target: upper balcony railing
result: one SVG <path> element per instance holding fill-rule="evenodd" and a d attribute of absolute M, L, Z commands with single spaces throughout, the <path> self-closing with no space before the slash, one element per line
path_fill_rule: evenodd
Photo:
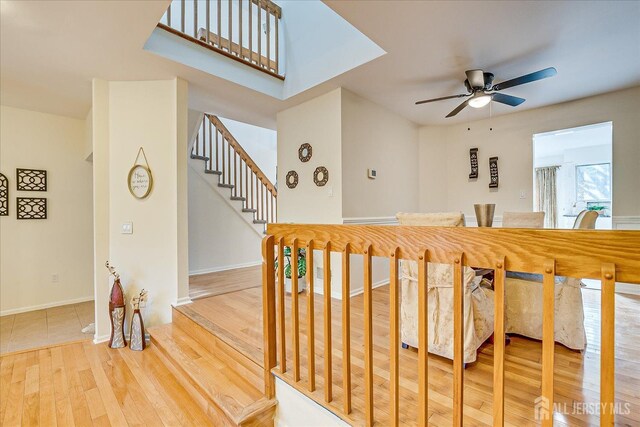
<path fill-rule="evenodd" d="M 280 65 L 279 24 L 282 14 L 281 8 L 270 0 L 173 0 L 160 22 L 158 26 L 179 36 L 190 40 L 280 79 L 284 79 Z"/>

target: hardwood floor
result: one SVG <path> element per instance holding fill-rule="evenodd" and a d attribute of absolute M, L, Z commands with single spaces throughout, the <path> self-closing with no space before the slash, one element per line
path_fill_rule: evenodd
<path fill-rule="evenodd" d="M 583 290 L 588 349 L 583 353 L 570 350 L 558 343 L 555 348 L 555 399 L 561 412 L 555 412 L 555 425 L 598 425 L 598 415 L 589 413 L 590 408 L 582 403 L 597 404 L 599 400 L 600 292 Z M 616 425 L 640 425 L 640 343 L 640 325 L 637 320 L 640 309 L 640 296 L 616 294 L 616 401 L 627 414 L 616 416 Z M 212 322 L 227 339 L 248 350 L 252 359 L 262 361 L 262 333 L 261 288 L 252 288 L 196 301 L 188 308 Z M 506 347 L 505 370 L 505 424 L 510 425 L 534 425 L 534 401 L 541 393 L 541 342 L 513 335 L 510 344 Z M 308 395 L 340 415 L 342 407 L 341 301 L 332 300 L 333 402 L 324 404 L 323 368 L 323 298 L 315 298 L 315 326 L 316 392 L 308 392 L 306 324 L 306 298 L 300 294 L 300 322 L 301 380 L 297 385 Z M 377 425 L 388 425 L 389 333 L 388 285 L 373 291 L 375 414 Z M 465 369 L 464 408 L 464 425 L 492 425 L 492 390 L 493 346 L 486 342 L 479 350 L 478 360 Z M 452 364 L 449 360 L 429 354 L 429 421 L 431 425 L 452 425 Z M 364 374 L 363 348 L 363 295 L 351 298 L 353 411 L 345 420 L 357 425 L 363 424 L 364 392 L 362 387 Z M 400 350 L 400 419 L 402 425 L 415 425 L 417 418 L 417 350 Z M 292 380 L 291 324 L 290 296 L 286 298 L 288 370 L 284 376 Z"/>
<path fill-rule="evenodd" d="M 193 300 L 234 292 L 248 288 L 261 286 L 261 266 L 254 266 L 239 269 L 229 270 L 198 275 L 193 275 L 189 277 L 189 297 Z"/>
<path fill-rule="evenodd" d="M 166 425 L 210 425 L 210 420 L 160 361 L 153 345 L 143 352 L 134 352 L 127 348 L 116 350 L 107 348 L 106 344 L 95 345 L 89 341 L 4 356 L 0 357 L 0 424 L 5 427 L 20 426 L 116 426 L 139 425 L 155 426 Z"/>

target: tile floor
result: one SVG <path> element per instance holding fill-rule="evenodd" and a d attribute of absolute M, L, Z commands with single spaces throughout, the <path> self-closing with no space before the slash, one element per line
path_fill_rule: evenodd
<path fill-rule="evenodd" d="M 81 329 L 94 322 L 94 301 L 80 303 L 0 317 L 0 354 L 39 347 L 46 345 L 55 344 L 93 338 L 93 333 L 84 334 Z"/>

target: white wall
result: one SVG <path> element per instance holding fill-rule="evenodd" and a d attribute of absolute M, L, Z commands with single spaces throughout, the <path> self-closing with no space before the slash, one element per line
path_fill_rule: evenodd
<path fill-rule="evenodd" d="M 102 340 L 109 335 L 109 324 L 106 310 L 110 286 L 103 264 L 108 258 L 120 273 L 127 299 L 135 295 L 143 288 L 149 290 L 149 301 L 144 314 L 146 326 L 171 322 L 171 305 L 188 296 L 187 221 L 187 83 L 179 79 L 162 81 L 142 81 L 116 82 L 94 81 L 93 118 L 96 244 L 96 340 Z M 143 146 L 153 175 L 154 185 L 151 194 L 144 200 L 135 199 L 128 191 L 127 176 L 140 146 Z M 133 234 L 121 234 L 121 224 L 127 221 L 133 221 Z"/>
<path fill-rule="evenodd" d="M 640 122 L 637 117 L 640 106 L 640 86 L 629 89 L 542 108 L 518 112 L 480 121 L 443 127 L 422 127 L 420 133 L 420 211 L 462 210 L 468 218 L 474 216 L 473 203 L 496 203 L 496 216 L 505 211 L 527 211 L 533 208 L 532 190 L 533 182 L 532 135 L 539 133 L 609 121 L 613 121 L 613 172 L 614 216 L 640 216 L 640 196 L 637 189 L 640 183 L 637 172 L 640 161 L 640 145 L 637 140 L 640 133 Z M 498 189 L 489 189 L 488 158 L 492 156 L 499 156 L 500 185 Z M 479 147 L 479 179 L 469 180 L 469 148 Z M 519 199 L 520 190 L 525 191 L 525 199 Z"/>
<path fill-rule="evenodd" d="M 353 93 L 342 89 L 342 176 L 343 181 L 342 202 L 343 217 L 350 218 L 394 216 L 398 212 L 415 212 L 418 208 L 418 125 L 380 106 Z M 377 179 L 368 179 L 367 168 L 377 169 Z"/>
<path fill-rule="evenodd" d="M 205 178 L 190 166 L 188 175 L 189 183 L 189 274 L 199 274 L 254 265 L 261 263 L 261 236 L 234 210 L 217 190 L 211 187 L 217 182 L 217 177 L 209 175 Z M 193 167 L 203 167 L 203 161 L 190 160 L 195 163 Z"/>
<path fill-rule="evenodd" d="M 93 299 L 92 222 L 92 165 L 85 160 L 85 121 L 71 118 L 2 106 L 0 116 L 0 171 L 9 179 L 9 216 L 0 218 L 0 308 L 2 315 L 18 312 Z M 16 168 L 43 169 L 47 171 L 47 192 L 16 192 Z M 47 220 L 16 220 L 16 197 L 47 197 Z M 52 283 L 52 274 L 58 274 L 59 283 Z"/>

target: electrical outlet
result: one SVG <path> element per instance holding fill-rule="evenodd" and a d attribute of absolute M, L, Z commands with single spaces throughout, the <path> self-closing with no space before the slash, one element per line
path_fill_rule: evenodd
<path fill-rule="evenodd" d="M 121 233 L 122 234 L 133 234 L 133 226 L 132 222 L 124 222 L 123 224 L 122 222 Z"/>
<path fill-rule="evenodd" d="M 520 190 L 519 197 L 520 199 L 524 199 L 526 198 L 526 194 L 525 190 Z"/>
<path fill-rule="evenodd" d="M 51 282 L 54 283 L 59 283 L 59 274 L 57 273 L 53 273 L 51 276 Z"/>

